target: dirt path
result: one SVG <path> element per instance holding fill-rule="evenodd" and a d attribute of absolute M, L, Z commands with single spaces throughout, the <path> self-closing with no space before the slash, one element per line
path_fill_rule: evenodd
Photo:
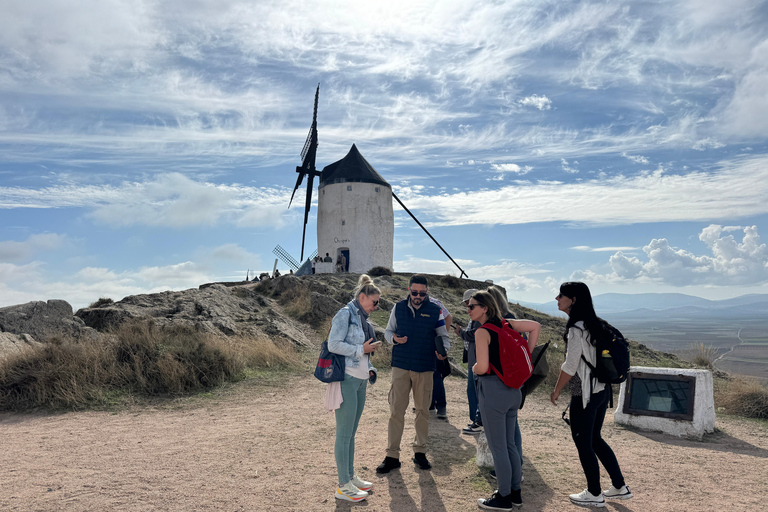
<path fill-rule="evenodd" d="M 447 380 L 449 421 L 432 418 L 430 434 L 432 472 L 417 471 L 409 461 L 413 415 L 407 412 L 402 469 L 382 478 L 373 471 L 384 457 L 388 413 L 387 396 L 389 376 L 385 374 L 370 390 L 357 438 L 357 458 L 360 475 L 375 482 L 374 494 L 359 505 L 333 499 L 336 478 L 333 454 L 334 418 L 322 409 L 324 386 L 310 377 L 292 378 L 283 389 L 243 385 L 221 397 L 195 401 L 176 408 L 144 409 L 116 413 L 92 412 L 45 415 L 0 414 L 0 433 L 3 445 L 0 455 L 0 510 L 145 511 L 255 510 L 260 511 L 456 511 L 477 510 L 476 499 L 490 495 L 494 483 L 474 464 L 475 439 L 459 433 L 467 421 L 465 381 L 453 377 Z M 628 430 L 614 425 L 609 414 L 603 433 L 616 451 L 635 499 L 608 504 L 605 510 L 632 511 L 742 511 L 765 510 L 768 497 L 768 429 L 763 423 L 734 419 L 717 420 L 721 432 L 699 442 Z M 544 393 L 530 397 L 521 415 L 525 459 L 523 489 L 524 511 L 581 510 L 568 502 L 567 494 L 583 490 L 585 483 L 567 427 L 560 419 L 561 408 L 552 407 Z"/>

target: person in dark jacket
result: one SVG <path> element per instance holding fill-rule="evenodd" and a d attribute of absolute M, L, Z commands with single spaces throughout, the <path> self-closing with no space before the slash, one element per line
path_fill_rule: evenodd
<path fill-rule="evenodd" d="M 410 280 L 408 298 L 397 303 L 393 309 L 384 336 L 392 346 L 392 382 L 389 394 L 390 414 L 388 425 L 388 441 L 385 460 L 376 469 L 377 473 L 387 473 L 400 467 L 400 446 L 404 425 L 404 415 L 409 403 L 409 397 L 412 391 L 416 415 L 414 423 L 416 434 L 413 442 L 414 462 L 418 468 L 426 470 L 431 468 L 426 453 L 429 424 L 429 409 L 432 398 L 433 376 L 436 358 L 442 360 L 446 358 L 436 350 L 436 337 L 442 341 L 446 354 L 450 344 L 444 319 L 438 306 L 428 299 L 428 281 L 424 275 L 413 275 Z"/>

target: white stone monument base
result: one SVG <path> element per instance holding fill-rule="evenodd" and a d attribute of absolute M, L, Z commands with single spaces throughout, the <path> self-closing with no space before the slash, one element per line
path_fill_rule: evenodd
<path fill-rule="evenodd" d="M 484 431 L 476 437 L 477 439 L 476 462 L 479 467 L 484 468 L 494 468 L 494 462 Z"/>
<path fill-rule="evenodd" d="M 668 368 L 633 367 L 630 368 L 630 374 L 637 372 L 647 374 L 655 374 L 662 378 L 666 375 L 671 376 L 681 375 L 695 377 L 695 389 L 693 413 L 693 420 L 685 420 L 625 413 L 624 408 L 625 402 L 628 398 L 626 394 L 626 382 L 621 384 L 619 397 L 614 416 L 615 423 L 633 427 L 644 430 L 662 432 L 680 437 L 690 437 L 701 439 L 705 433 L 712 433 L 715 429 L 715 410 L 713 394 L 713 380 L 712 373 L 707 370 L 700 370 Z"/>

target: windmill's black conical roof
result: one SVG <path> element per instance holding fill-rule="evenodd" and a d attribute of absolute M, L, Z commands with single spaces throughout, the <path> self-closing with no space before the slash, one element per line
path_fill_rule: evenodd
<path fill-rule="evenodd" d="M 384 185 L 391 188 L 388 183 L 360 153 L 354 144 L 346 156 L 340 160 L 329 165 L 324 168 L 320 177 L 319 188 L 335 183 L 354 182 L 374 183 Z"/>

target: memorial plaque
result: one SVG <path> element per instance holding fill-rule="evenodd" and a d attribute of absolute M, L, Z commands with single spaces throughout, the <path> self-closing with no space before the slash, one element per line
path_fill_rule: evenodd
<path fill-rule="evenodd" d="M 692 421 L 694 413 L 694 402 L 696 382 L 695 377 L 683 375 L 669 375 L 639 372 L 629 372 L 623 408 L 625 414 L 652 416 Z"/>

